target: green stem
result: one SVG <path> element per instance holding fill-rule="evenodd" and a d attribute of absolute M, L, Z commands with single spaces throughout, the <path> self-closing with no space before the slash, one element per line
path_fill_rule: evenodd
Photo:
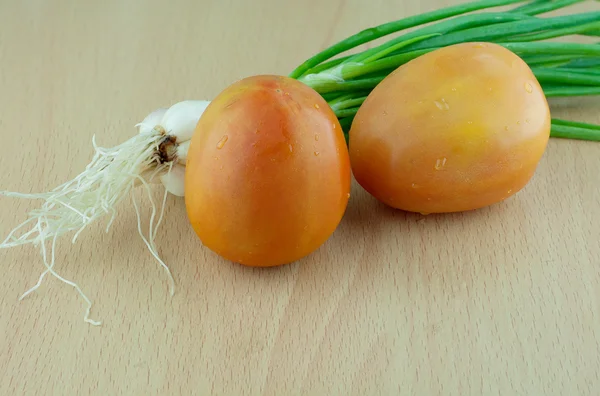
<path fill-rule="evenodd" d="M 339 118 L 343 118 L 353 116 L 358 112 L 358 107 L 356 107 L 354 108 L 346 109 L 335 111 L 336 116 Z"/>
<path fill-rule="evenodd" d="M 394 69 L 407 62 L 420 56 L 432 51 L 432 49 L 428 49 L 426 50 L 412 51 L 410 52 L 391 56 L 366 64 L 355 64 L 353 63 L 345 65 L 341 71 L 341 75 L 343 79 L 349 79 L 376 72 L 389 69 Z"/>
<path fill-rule="evenodd" d="M 600 75 L 600 68 L 591 68 L 593 67 L 587 68 L 575 68 L 561 67 L 557 70 L 574 73 L 582 73 L 590 75 Z"/>
<path fill-rule="evenodd" d="M 567 71 L 563 71 L 559 69 L 545 68 L 534 68 L 532 70 L 540 83 L 555 83 L 569 85 L 600 86 L 600 75 L 588 74 L 583 72 L 577 73 Z"/>
<path fill-rule="evenodd" d="M 535 7 L 548 2 L 548 0 L 531 0 L 525 4 L 519 6 L 512 9 L 511 12 L 520 13 L 528 13 L 527 10 L 531 8 Z"/>
<path fill-rule="evenodd" d="M 508 41 L 513 42 L 526 42 L 546 40 L 547 39 L 565 36 L 569 35 L 580 34 L 596 30 L 600 28 L 600 22 L 598 21 L 588 23 L 579 25 L 571 26 L 560 29 L 555 29 L 543 32 L 526 34 L 512 38 Z"/>
<path fill-rule="evenodd" d="M 315 74 L 328 69 L 331 69 L 349 59 L 351 56 L 347 56 L 338 58 L 325 62 L 322 63 L 308 70 L 305 74 Z"/>
<path fill-rule="evenodd" d="M 600 59 L 587 59 L 583 58 L 585 59 L 574 59 L 568 66 L 571 68 L 583 68 L 581 69 L 596 67 L 600 67 Z M 595 47 L 596 48 L 600 47 L 600 46 L 598 46 L 590 45 Z"/>
<path fill-rule="evenodd" d="M 402 49 L 402 48 L 414 43 L 428 39 L 432 37 L 439 36 L 443 34 L 439 32 L 427 34 L 402 41 L 390 46 L 365 58 L 360 60 L 363 63 L 369 63 L 380 59 L 395 51 Z"/>
<path fill-rule="evenodd" d="M 562 66 L 566 65 L 572 61 L 573 57 L 570 55 L 544 55 L 540 56 L 535 56 L 529 57 L 525 56 L 523 58 L 530 67 L 549 67 Z"/>
<path fill-rule="evenodd" d="M 552 124 L 555 125 L 569 126 L 573 127 L 582 128 L 600 131 L 600 125 L 593 124 L 581 122 L 572 121 L 559 119 L 552 119 Z"/>
<path fill-rule="evenodd" d="M 587 31 L 583 34 L 586 36 L 595 37 L 599 37 L 600 35 L 600 30 L 595 30 L 591 31 Z"/>
<path fill-rule="evenodd" d="M 562 121 L 562 123 L 556 123 L 556 120 L 552 120 L 551 131 L 550 137 L 555 138 L 561 138 L 581 140 L 594 141 L 600 141 L 600 130 L 594 125 L 585 124 L 585 127 L 572 126 L 566 121 Z"/>
<path fill-rule="evenodd" d="M 498 44 L 503 46 L 511 51 L 521 55 L 561 55 L 584 56 L 600 56 L 600 45 L 566 42 L 538 42 L 516 43 L 511 43 L 499 42 Z"/>
<path fill-rule="evenodd" d="M 451 33 L 419 42 L 408 47 L 411 50 L 436 47 L 443 47 L 464 42 L 483 41 L 492 42 L 501 41 L 505 41 L 513 36 L 528 33 L 534 31 L 540 31 L 550 29 L 557 29 L 575 26 L 591 22 L 597 22 L 600 18 L 600 12 L 591 12 L 579 14 L 562 16 L 550 18 L 531 18 L 517 21 L 478 27 Z"/>
<path fill-rule="evenodd" d="M 358 107 L 366 100 L 367 96 L 361 96 L 361 97 L 349 99 L 344 101 L 341 101 L 337 103 L 330 103 L 330 105 L 334 111 L 337 111 L 346 109 L 354 107 Z"/>
<path fill-rule="evenodd" d="M 525 5 L 516 8 L 511 11 L 531 15 L 536 15 L 556 10 L 574 4 L 584 1 L 585 0 L 560 0 L 554 1 L 542 0 L 538 0 Z"/>
<path fill-rule="evenodd" d="M 348 131 L 349 131 L 352 124 L 352 122 L 354 118 L 354 116 L 349 116 L 351 117 L 347 117 L 339 118 L 339 121 L 343 131 L 345 132 L 346 137 L 346 141 L 348 141 L 348 135 L 347 137 Z"/>
<path fill-rule="evenodd" d="M 445 8 L 434 11 L 413 16 L 364 30 L 341 41 L 331 46 L 307 60 L 290 73 L 290 77 L 295 78 L 302 76 L 305 72 L 321 63 L 349 50 L 366 43 L 396 32 L 443 19 L 475 11 L 518 3 L 522 3 L 524 0 L 488 0 L 484 1 L 476 1 L 469 3 Z"/>
<path fill-rule="evenodd" d="M 566 86 L 568 87 L 561 86 L 556 87 L 544 87 L 544 93 L 546 97 L 566 97 L 585 96 L 600 95 L 600 87 L 593 87 L 587 86 L 583 87 L 577 86 Z"/>
<path fill-rule="evenodd" d="M 366 59 L 375 54 L 385 53 L 389 52 L 389 47 L 398 45 L 400 43 L 407 43 L 401 47 L 411 47 L 407 42 L 412 40 L 416 37 L 421 37 L 430 35 L 443 36 L 453 33 L 457 33 L 474 28 L 519 21 L 525 19 L 533 19 L 531 17 L 518 14 L 506 13 L 483 13 L 485 14 L 466 15 L 457 17 L 450 20 L 443 21 L 424 27 L 390 40 L 378 46 L 355 55 L 346 61 L 349 62 L 366 63 Z M 428 40 L 420 40 L 427 42 Z"/>
<path fill-rule="evenodd" d="M 335 99 L 328 101 L 329 104 L 334 110 L 337 109 L 340 104 L 345 102 L 354 98 L 354 94 L 346 94 L 342 93 L 342 94 L 336 97 Z"/>
<path fill-rule="evenodd" d="M 332 92 L 330 93 L 321 93 L 321 96 L 329 103 L 336 100 L 341 96 L 343 96 L 343 93 L 336 92 Z"/>
<path fill-rule="evenodd" d="M 303 82 L 321 94 L 324 94 L 334 92 L 340 92 L 362 90 L 370 90 L 382 81 L 384 77 L 374 77 L 370 78 L 366 78 L 357 80 L 347 81 L 323 80 L 324 79 L 304 80 Z"/>

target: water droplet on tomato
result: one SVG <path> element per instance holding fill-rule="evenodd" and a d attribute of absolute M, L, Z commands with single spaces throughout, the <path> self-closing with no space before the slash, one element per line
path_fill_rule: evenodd
<path fill-rule="evenodd" d="M 217 149 L 222 149 L 226 143 L 228 139 L 228 136 L 226 135 L 225 134 L 217 144 Z"/>
<path fill-rule="evenodd" d="M 315 151 L 314 154 L 316 156 L 318 156 L 320 153 L 317 151 Z"/>
<path fill-rule="evenodd" d="M 509 126 L 505 126 L 504 129 L 506 131 L 510 130 L 509 129 Z"/>
<path fill-rule="evenodd" d="M 436 106 L 441 110 L 448 110 L 450 109 L 449 105 L 443 97 L 441 100 L 442 101 L 434 101 Z"/>
<path fill-rule="evenodd" d="M 350 198 L 350 193 L 347 193 L 347 198 Z"/>
<path fill-rule="evenodd" d="M 411 186 L 411 187 L 415 189 L 419 187 L 416 183 L 412 183 Z"/>
<path fill-rule="evenodd" d="M 317 109 L 318 109 L 321 107 L 317 104 L 316 104 L 313 106 Z"/>
<path fill-rule="evenodd" d="M 290 143 L 288 146 L 289 147 L 289 151 L 292 152 L 293 152 L 293 147 Z"/>
<path fill-rule="evenodd" d="M 525 83 L 525 89 L 528 93 L 532 93 L 533 92 L 533 88 L 531 84 L 529 83 Z"/>
<path fill-rule="evenodd" d="M 316 133 L 314 139 L 315 137 L 315 141 L 318 141 L 319 139 L 319 135 L 317 134 Z"/>
<path fill-rule="evenodd" d="M 447 158 L 443 157 L 444 158 L 437 159 L 435 167 L 436 170 L 440 170 L 444 168 L 445 164 L 446 164 Z"/>

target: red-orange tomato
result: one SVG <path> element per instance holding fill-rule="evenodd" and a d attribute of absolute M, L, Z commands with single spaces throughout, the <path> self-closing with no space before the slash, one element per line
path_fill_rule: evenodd
<path fill-rule="evenodd" d="M 542 89 L 527 64 L 513 53 L 501 46 L 487 43 L 464 43 L 443 48 L 424 55 L 400 67 L 386 78 L 373 90 L 359 110 L 351 126 L 349 145 L 353 173 L 358 182 L 373 196 L 390 206 L 408 211 L 427 213 L 452 212 L 476 209 L 502 201 L 520 190 L 530 181 L 545 150 L 550 134 L 550 111 Z"/>
<path fill-rule="evenodd" d="M 199 121 L 191 141 L 185 172 L 185 199 L 188 216 L 193 228 L 204 245 L 226 259 L 250 266 L 272 266 L 290 263 L 308 255 L 325 242 L 338 226 L 347 206 L 350 193 L 351 172 L 347 147 L 339 122 L 329 106 L 317 92 L 298 81 L 287 77 L 266 75 L 249 77 L 233 84 L 220 93 L 210 104 Z"/>

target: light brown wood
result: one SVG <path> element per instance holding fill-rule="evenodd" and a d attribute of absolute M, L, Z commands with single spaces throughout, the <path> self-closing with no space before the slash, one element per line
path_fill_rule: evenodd
<path fill-rule="evenodd" d="M 0 395 L 501 395 L 596 395 L 600 386 L 600 204 L 600 143 L 552 140 L 535 176 L 526 189 L 504 203 L 469 213 L 425 217 L 387 209 L 354 185 L 350 204 L 341 226 L 324 246 L 303 261 L 275 269 L 250 269 L 222 260 L 201 246 L 188 223 L 182 198 L 169 197 L 166 221 L 157 238 L 160 252 L 175 276 L 176 296 L 169 297 L 167 279 L 137 234 L 135 213 L 127 202 L 109 234 L 103 232 L 104 223 L 88 229 L 74 246 L 62 239 L 57 250 L 57 271 L 78 283 L 93 301 L 92 318 L 104 321 L 100 328 L 83 323 L 84 303 L 75 290 L 49 277 L 39 290 L 19 303 L 18 297 L 36 282 L 43 268 L 38 250 L 30 246 L 1 251 L 0 310 Z M 87 1 L 33 0 L 21 2 L 0 1 L 0 189 L 20 192 L 46 191 L 76 175 L 90 161 L 92 135 L 105 147 L 122 142 L 136 132 L 133 125 L 155 108 L 186 99 L 209 99 L 237 78 L 262 73 L 286 74 L 321 48 L 364 28 L 457 1 L 273 1 Z M 0 235 L 4 236 L 40 203 L 0 197 Z M 600 123 L 597 99 L 553 102 L 555 115 Z M 574 9 L 598 11 L 598 5 L 588 1 Z"/>

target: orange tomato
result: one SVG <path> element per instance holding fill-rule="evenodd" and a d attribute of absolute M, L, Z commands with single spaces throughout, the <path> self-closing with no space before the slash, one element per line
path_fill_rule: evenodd
<path fill-rule="evenodd" d="M 360 185 L 376 198 L 388 205 L 402 210 L 425 213 L 455 212 L 476 209 L 499 202 L 518 192 L 530 181 L 546 148 L 550 132 L 550 109 L 541 87 L 527 64 L 515 54 L 501 46 L 487 43 L 464 43 L 436 50 L 403 65 L 388 76 L 372 91 L 359 110 L 349 132 L 349 147 L 353 174 Z"/>
<path fill-rule="evenodd" d="M 188 216 L 194 230 L 205 246 L 228 260 L 251 266 L 273 266 L 293 262 L 311 253 L 326 241 L 338 226 L 347 206 L 350 190 L 351 175 L 348 151 L 340 124 L 329 106 L 317 92 L 296 80 L 287 77 L 266 75 L 249 77 L 233 84 L 220 93 L 210 104 L 199 121 L 191 141 L 185 172 L 185 199 Z"/>

